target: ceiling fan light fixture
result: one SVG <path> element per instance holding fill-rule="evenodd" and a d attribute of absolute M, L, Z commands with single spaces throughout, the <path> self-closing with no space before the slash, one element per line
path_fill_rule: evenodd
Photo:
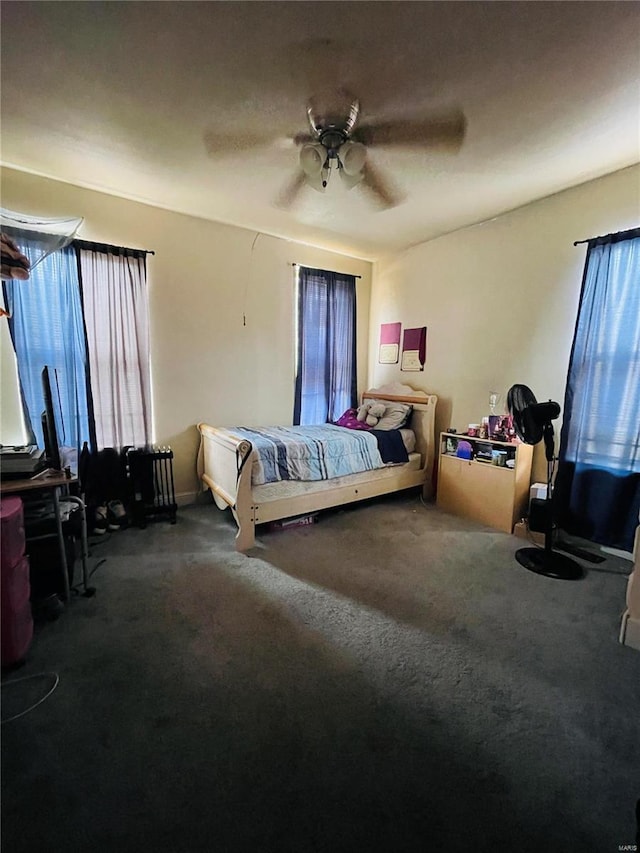
<path fill-rule="evenodd" d="M 308 102 L 307 111 L 309 130 L 286 137 L 299 147 L 299 169 L 279 197 L 283 199 L 281 206 L 290 206 L 297 197 L 302 187 L 306 185 L 321 193 L 326 190 L 332 171 L 338 170 L 342 186 L 349 190 L 358 185 L 364 188 L 373 202 L 383 209 L 392 208 L 404 202 L 404 194 L 379 170 L 367 155 L 371 146 L 392 146 L 406 148 L 440 147 L 450 151 L 458 151 L 465 135 L 466 119 L 459 109 L 452 109 L 445 113 L 408 119 L 380 120 L 358 126 L 360 107 L 359 100 L 340 88 L 337 92 L 332 90 L 322 91 L 322 97 L 314 96 Z"/>
<path fill-rule="evenodd" d="M 304 182 L 306 185 L 319 192 L 324 193 L 328 182 L 328 171 L 323 168 L 320 172 L 315 173 L 311 175 L 307 174 L 304 174 Z"/>
<path fill-rule="evenodd" d="M 326 157 L 326 152 L 321 144 L 307 143 L 301 147 L 299 158 L 300 166 L 307 176 L 312 177 L 316 177 L 322 172 Z"/>
<path fill-rule="evenodd" d="M 362 143 L 351 141 L 347 141 L 341 146 L 340 153 L 340 159 L 344 172 L 349 176 L 355 177 L 361 174 L 366 161 L 367 152 L 366 147 Z"/>
<path fill-rule="evenodd" d="M 354 175 L 348 174 L 344 168 L 340 168 L 339 172 L 341 180 L 345 187 L 349 190 L 356 186 L 358 184 L 362 182 L 364 178 L 364 170 Z"/>

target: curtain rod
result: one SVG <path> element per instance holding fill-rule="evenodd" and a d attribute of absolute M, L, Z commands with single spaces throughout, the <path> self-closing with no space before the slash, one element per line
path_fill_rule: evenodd
<path fill-rule="evenodd" d="M 357 279 L 361 279 L 363 277 L 360 275 L 356 275 L 356 274 L 340 272 L 336 271 L 331 271 L 341 275 L 351 275 L 355 278 Z M 296 267 L 300 267 L 304 266 L 304 265 L 293 262 L 290 266 Z"/>
<path fill-rule="evenodd" d="M 155 255 L 155 251 L 149 250 L 115 246 L 111 244 L 107 244 L 94 241 L 89 241 L 73 237 L 68 245 L 84 249 L 100 251 L 107 253 L 118 254 L 123 253 L 135 256 L 140 256 L 148 254 Z M 31 239 L 45 240 L 54 237 L 64 237 L 64 235 L 45 232 L 30 231 L 26 231 L 15 226 L 3 226 L 3 230 L 13 236 L 19 237 L 31 237 Z"/>
<path fill-rule="evenodd" d="M 576 241 L 572 244 L 575 246 L 586 243 L 602 244 L 618 242 L 622 240 L 634 238 L 640 236 L 640 227 L 623 231 Z"/>
<path fill-rule="evenodd" d="M 107 244 L 79 239 L 74 239 L 72 242 L 74 246 L 81 248 L 94 250 L 117 254 L 122 252 L 134 255 L 144 255 L 148 254 L 155 255 L 155 251 L 142 249 L 134 249 L 126 247 L 120 247 L 109 244 Z"/>

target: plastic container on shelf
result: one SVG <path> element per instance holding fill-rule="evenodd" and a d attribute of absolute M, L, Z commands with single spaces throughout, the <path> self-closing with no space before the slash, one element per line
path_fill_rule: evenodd
<path fill-rule="evenodd" d="M 460 440 L 457 445 L 456 454 L 457 457 L 469 460 L 473 459 L 473 448 L 470 442 L 464 440 Z"/>

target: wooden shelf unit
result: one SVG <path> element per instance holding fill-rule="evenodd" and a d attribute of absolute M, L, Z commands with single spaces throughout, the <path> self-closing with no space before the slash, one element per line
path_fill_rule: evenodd
<path fill-rule="evenodd" d="M 518 442 L 506 442 L 444 432 L 440 434 L 437 491 L 437 506 L 443 510 L 466 517 L 511 534 L 515 524 L 526 514 L 530 489 L 533 446 Z M 479 445 L 491 445 L 492 449 L 507 451 L 507 457 L 516 460 L 513 468 L 499 466 L 475 459 L 467 460 L 447 451 L 447 438 L 456 444 L 460 440 L 469 441 L 476 455 Z"/>

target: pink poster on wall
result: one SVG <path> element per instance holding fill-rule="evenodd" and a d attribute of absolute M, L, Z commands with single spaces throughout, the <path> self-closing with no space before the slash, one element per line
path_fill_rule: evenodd
<path fill-rule="evenodd" d="M 399 358 L 399 348 L 401 333 L 401 323 L 389 323 L 385 324 L 381 324 L 380 336 L 379 359 L 379 363 L 384 364 L 393 364 L 398 362 Z"/>
<path fill-rule="evenodd" d="M 426 358 L 426 340 L 427 328 L 425 327 L 410 329 L 405 329 L 403 341 L 402 352 L 401 371 L 423 371 Z"/>

